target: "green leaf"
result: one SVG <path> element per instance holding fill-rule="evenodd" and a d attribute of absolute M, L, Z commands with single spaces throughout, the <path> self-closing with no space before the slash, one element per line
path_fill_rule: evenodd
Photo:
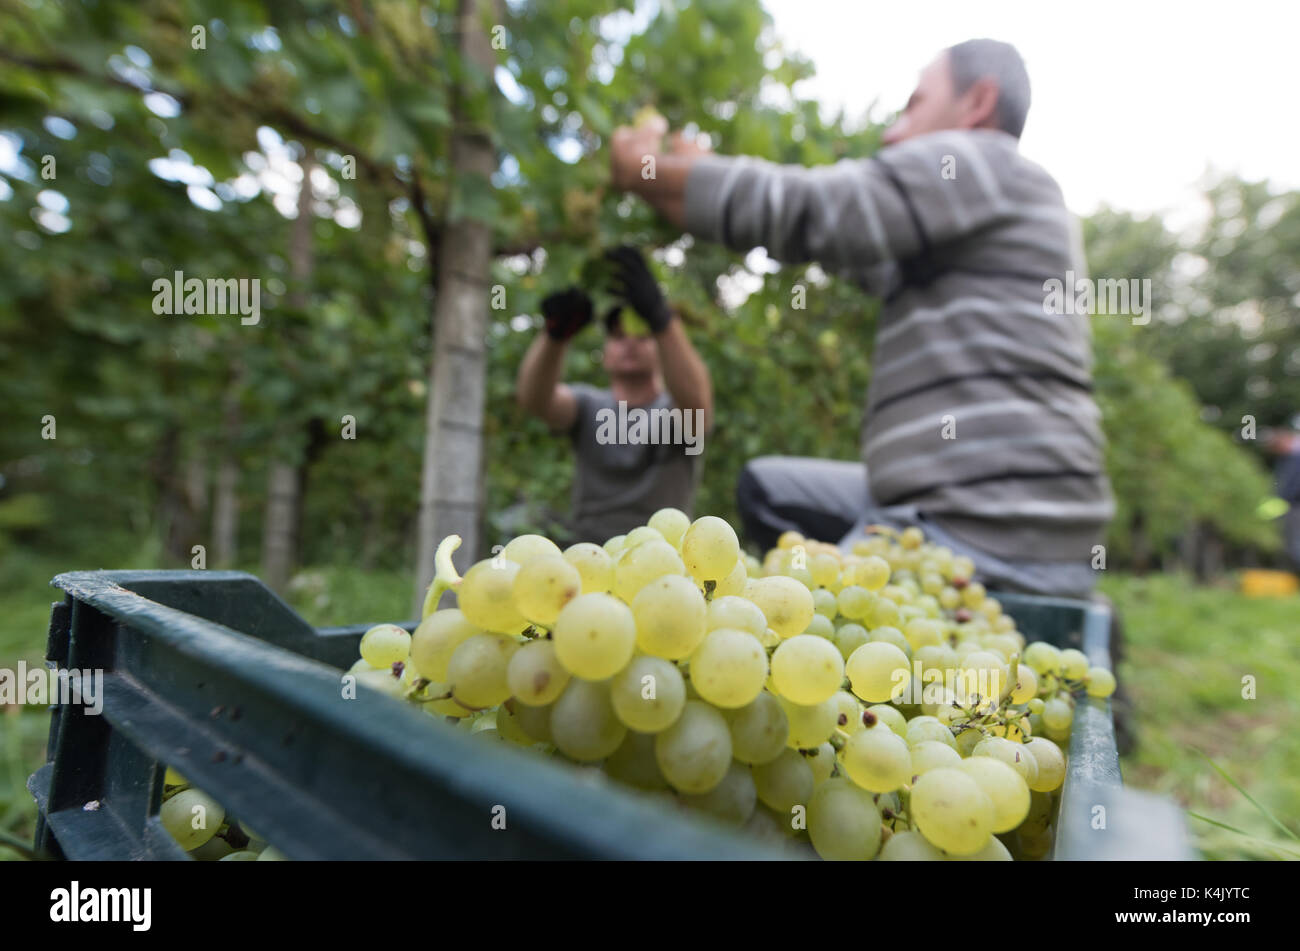
<path fill-rule="evenodd" d="M 1243 838 L 1259 844 L 1265 847 L 1300 859 L 1300 851 L 1296 851 L 1270 840 L 1253 835 L 1228 824 L 1188 810 L 1185 814 L 1190 817 L 1233 833 Z"/>
<path fill-rule="evenodd" d="M 1280 821 L 1265 807 L 1252 796 L 1205 753 L 1198 749 L 1193 747 L 1194 751 L 1208 762 L 1223 779 L 1239 792 L 1267 819 L 1291 839 L 1300 841 L 1300 837 Z"/>

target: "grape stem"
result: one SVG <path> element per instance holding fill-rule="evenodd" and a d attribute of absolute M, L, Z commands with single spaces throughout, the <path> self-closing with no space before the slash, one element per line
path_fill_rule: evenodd
<path fill-rule="evenodd" d="M 1008 683 L 1004 685 L 1000 695 L 1000 700 L 1004 703 L 1010 696 L 1014 689 L 1018 679 L 1018 670 L 1020 658 L 1019 652 L 1014 652 L 1011 657 L 1009 666 L 1010 670 L 1009 674 Z"/>
<path fill-rule="evenodd" d="M 435 555 L 435 576 L 427 591 L 422 610 L 422 620 L 435 612 L 443 593 L 458 587 L 463 580 L 456 570 L 451 555 L 463 544 L 460 535 L 453 534 L 446 537 L 439 543 Z"/>

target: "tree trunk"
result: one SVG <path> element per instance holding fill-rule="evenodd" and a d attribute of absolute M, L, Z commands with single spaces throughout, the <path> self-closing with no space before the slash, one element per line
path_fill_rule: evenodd
<path fill-rule="evenodd" d="M 227 450 L 223 455 L 217 471 L 214 509 L 213 514 L 213 566 L 221 568 L 228 568 L 234 565 L 237 559 L 239 498 L 238 493 L 239 472 L 238 463 L 232 450 Z"/>
<path fill-rule="evenodd" d="M 297 566 L 302 504 L 301 494 L 305 480 L 305 462 L 300 459 L 292 462 L 277 460 L 271 464 L 268 479 L 268 493 L 263 539 L 263 580 L 277 592 L 284 589 Z M 313 269 L 312 228 L 313 223 L 311 173 L 314 164 L 310 149 L 304 145 L 299 162 L 303 172 L 298 204 L 298 214 L 291 227 L 289 254 L 291 279 L 295 287 L 288 301 L 293 308 L 305 307 L 307 300 L 307 285 Z"/>
<path fill-rule="evenodd" d="M 1151 550 L 1145 524 L 1141 511 L 1134 513 L 1131 536 L 1131 548 L 1133 564 L 1132 568 L 1134 573 L 1138 575 L 1144 575 L 1150 570 Z"/>
<path fill-rule="evenodd" d="M 1178 552 L 1176 568 L 1189 574 L 1198 577 L 1200 572 L 1201 530 L 1200 523 L 1190 525 L 1182 534 L 1179 539 Z"/>
<path fill-rule="evenodd" d="M 1225 563 L 1225 546 L 1219 534 L 1213 527 L 1206 525 L 1204 531 L 1199 579 L 1203 583 L 1212 583 L 1222 576 Z"/>
<path fill-rule="evenodd" d="M 208 489 L 208 473 L 204 449 L 200 445 L 191 450 L 187 457 L 185 465 L 185 482 L 184 489 L 186 506 L 196 520 L 207 512 L 209 500 Z"/>
<path fill-rule="evenodd" d="M 469 561 L 480 555 L 479 523 L 484 493 L 480 474 L 483 455 L 482 435 L 485 394 L 485 339 L 487 323 L 489 270 L 492 254 L 488 223 L 462 216 L 446 225 L 439 241 L 433 339 L 434 355 L 431 367 L 417 537 L 416 611 L 434 574 L 433 556 L 439 540 L 450 533 L 463 537 L 462 551 Z M 472 177 L 488 180 L 496 167 L 495 151 L 485 130 L 472 124 L 465 101 L 490 93 L 495 60 L 485 28 L 486 18 L 496 9 L 493 0 L 460 0 L 458 15 L 459 49 L 462 59 L 477 66 L 477 86 L 467 79 L 454 91 L 453 116 L 455 126 L 450 145 L 454 191 Z"/>
<path fill-rule="evenodd" d="M 297 466 L 282 462 L 276 462 L 271 465 L 269 473 L 263 540 L 262 578 L 273 590 L 282 591 L 291 576 L 296 556 L 296 522 L 299 487 Z"/>
<path fill-rule="evenodd" d="M 239 473 L 238 442 L 241 423 L 238 394 L 242 372 L 237 365 L 227 387 L 223 416 L 223 434 L 221 454 L 217 469 L 213 517 L 212 538 L 213 542 L 212 563 L 215 567 L 228 568 L 234 565 L 238 556 L 239 499 L 238 494 Z"/>
<path fill-rule="evenodd" d="M 184 522 L 184 499 L 177 473 L 180 437 L 179 430 L 175 425 L 170 425 L 162 435 L 150 465 L 157 497 L 157 522 L 162 541 L 164 558 L 168 564 L 175 564 L 184 560 L 186 552 L 183 545 L 185 529 Z"/>

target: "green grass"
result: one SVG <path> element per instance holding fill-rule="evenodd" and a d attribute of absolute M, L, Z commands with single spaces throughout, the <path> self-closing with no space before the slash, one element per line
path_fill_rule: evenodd
<path fill-rule="evenodd" d="M 1198 846 L 1208 858 L 1281 858 L 1280 847 L 1300 852 L 1300 846 L 1263 813 L 1271 813 L 1288 831 L 1300 831 L 1300 733 L 1294 726 L 1300 713 L 1300 597 L 1250 600 L 1226 588 L 1196 587 L 1183 577 L 1165 575 L 1142 579 L 1122 575 L 1108 578 L 1103 587 L 1123 613 L 1127 657 L 1117 673 L 1133 701 L 1138 747 L 1122 761 L 1126 783 L 1174 797 L 1185 808 L 1212 821 L 1187 820 Z M 42 662 L 50 604 L 58 595 L 47 583 L 58 572 L 113 563 L 138 567 L 156 567 L 156 556 L 148 551 L 84 561 L 10 551 L 0 566 L 0 668 Z M 325 566 L 302 571 L 287 598 L 313 625 L 332 625 L 402 619 L 408 616 L 412 593 L 409 573 L 360 572 L 348 566 Z M 35 812 L 25 779 L 43 760 L 49 718 L 43 708 L 0 708 L 0 860 L 18 856 L 2 842 L 6 836 L 31 841 Z M 1243 699 L 1242 677 L 1255 677 L 1255 699 Z M 1202 756 L 1202 752 L 1246 791 L 1244 795 Z M 1234 827 L 1248 834 L 1244 836 L 1213 823 Z"/>
<path fill-rule="evenodd" d="M 1195 586 L 1179 576 L 1162 575 L 1144 579 L 1125 576 L 1110 577 L 1102 587 L 1118 606 L 1125 625 L 1126 655 L 1118 674 L 1132 700 L 1138 747 L 1122 764 L 1126 784 L 1170 795 L 1189 811 L 1249 833 L 1250 840 L 1205 821 L 1189 817 L 1188 824 L 1205 856 L 1212 858 L 1282 858 L 1276 846 L 1287 848 L 1293 858 L 1300 845 L 1267 817 L 1270 813 L 1292 834 L 1300 831 L 1300 733 L 1294 726 L 1300 710 L 1300 598 L 1250 599 L 1228 589 Z M 1246 677 L 1254 678 L 1254 700 L 1243 696 Z M 1255 807 L 1207 758 L 1259 803 Z"/>

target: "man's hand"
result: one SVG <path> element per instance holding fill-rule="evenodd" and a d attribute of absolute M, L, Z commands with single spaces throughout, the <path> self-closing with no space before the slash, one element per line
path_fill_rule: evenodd
<path fill-rule="evenodd" d="M 668 122 L 661 116 L 655 116 L 635 127 L 623 126 L 614 129 L 611 140 L 611 182 L 614 188 L 624 191 L 635 191 L 642 182 L 642 168 L 646 156 L 658 156 L 662 151 L 663 138 L 668 132 Z"/>
<path fill-rule="evenodd" d="M 675 156 L 681 156 L 696 157 L 713 154 L 710 145 L 702 144 L 699 138 L 687 139 L 681 130 L 671 134 L 669 142 L 669 152 Z"/>
<path fill-rule="evenodd" d="M 629 304 L 650 328 L 653 334 L 660 334 L 666 329 L 673 316 L 654 277 L 640 252 L 631 246 L 623 246 L 607 252 L 606 257 L 613 263 L 614 267 L 610 290 Z"/>
<path fill-rule="evenodd" d="M 541 304 L 541 309 L 547 334 L 556 342 L 567 342 L 593 319 L 593 305 L 589 296 L 579 288 L 571 287 L 553 293 L 544 298 Z"/>

